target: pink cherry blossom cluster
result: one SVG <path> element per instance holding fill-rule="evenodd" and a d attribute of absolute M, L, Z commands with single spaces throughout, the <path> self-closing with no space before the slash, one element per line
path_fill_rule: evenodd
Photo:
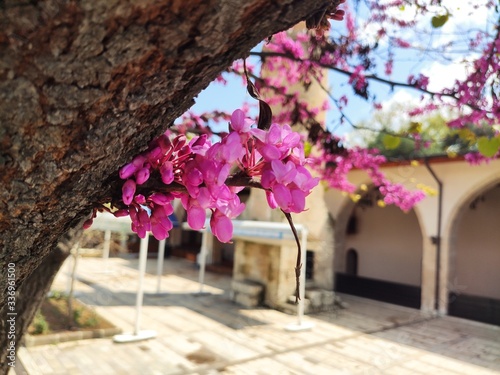
<path fill-rule="evenodd" d="M 416 204 L 425 198 L 426 194 L 423 190 L 409 190 L 402 184 L 393 182 L 390 180 L 376 167 L 371 166 L 367 171 L 375 187 L 376 186 L 383 197 L 384 204 L 393 204 L 406 212 L 410 211 Z"/>
<path fill-rule="evenodd" d="M 278 72 L 272 75 L 266 74 L 261 81 L 271 88 L 273 96 L 269 103 L 278 105 L 284 110 L 278 115 L 282 118 L 288 116 L 287 123 L 299 123 L 307 125 L 316 108 L 307 108 L 307 101 L 295 95 L 297 85 L 302 84 L 306 91 L 311 83 L 322 74 L 321 70 L 328 69 L 344 74 L 356 94 L 368 100 L 372 100 L 371 82 L 379 82 L 394 87 L 410 87 L 422 93 L 422 104 L 410 112 L 410 116 L 427 113 L 439 107 L 452 107 L 460 109 L 460 115 L 449 123 L 449 127 L 461 127 L 472 124 L 498 124 L 500 117 L 500 91 L 497 86 L 500 75 L 500 35 L 494 10 L 495 2 L 487 1 L 474 5 L 474 9 L 484 8 L 491 15 L 484 30 L 471 32 L 464 40 L 475 57 L 463 63 L 467 66 L 468 77 L 458 80 L 449 88 L 433 91 L 431 83 L 433 78 L 417 72 L 410 74 L 405 81 L 392 80 L 381 75 L 379 58 L 385 55 L 384 74 L 388 77 L 397 67 L 396 50 L 411 48 L 418 38 L 406 38 L 418 25 L 427 23 L 430 16 L 453 16 L 453 11 L 443 6 L 440 2 L 425 0 L 409 5 L 406 1 L 394 0 L 385 2 L 365 1 L 365 10 L 345 6 L 344 27 L 340 33 L 333 32 L 320 38 L 305 34 L 278 34 L 260 55 L 266 72 Z M 436 45 L 428 50 L 445 61 L 453 60 L 452 52 L 461 46 L 462 41 L 455 40 Z M 342 106 L 337 105 L 340 112 L 341 121 L 345 118 Z M 329 94 L 334 102 L 339 100 L 332 90 Z M 408 17 L 408 12 L 414 12 L 416 17 Z M 364 34 L 369 26 L 370 36 Z M 478 2 L 468 1 L 470 5 Z M 400 32 L 406 29 L 407 33 Z"/>
<path fill-rule="evenodd" d="M 489 158 L 485 156 L 478 152 L 471 152 L 465 155 L 464 154 L 464 159 L 472 165 L 477 165 L 488 164 L 491 160 L 493 158 Z"/>
<path fill-rule="evenodd" d="M 456 108 L 460 109 L 460 115 L 447 124 L 453 128 L 459 128 L 473 124 L 477 125 L 486 124 L 497 124 L 500 119 L 500 107 L 498 83 L 500 76 L 500 30 L 498 26 L 498 15 L 497 2 L 487 0 L 482 2 L 472 1 L 464 1 L 463 5 L 471 9 L 471 17 L 480 9 L 489 16 L 484 20 L 484 27 L 479 30 L 469 30 L 466 37 L 447 42 L 442 45 L 437 44 L 433 49 L 438 52 L 438 56 L 450 60 L 450 53 L 464 42 L 468 49 L 469 56 L 474 58 L 464 58 L 463 62 L 467 76 L 454 82 L 452 86 L 436 92 L 429 91 L 429 83 L 433 78 L 420 74 L 407 76 L 407 84 L 427 94 L 431 94 L 430 100 L 425 100 L 420 108 L 416 108 L 410 115 L 428 113 L 438 106 Z M 402 29 L 415 28 L 418 22 L 431 16 L 442 15 L 452 18 L 454 12 L 437 1 L 420 0 L 411 4 L 416 15 L 410 20 L 405 19 L 405 13 L 397 10 L 409 6 L 408 2 L 397 0 L 383 2 L 370 0 L 365 4 L 370 11 L 370 15 L 365 23 L 357 29 L 363 30 L 363 26 L 368 24 L 379 28 L 379 36 L 386 35 L 390 38 L 389 44 L 393 47 L 404 48 L 412 47 L 409 41 L 399 38 Z"/>
<path fill-rule="evenodd" d="M 286 213 L 304 211 L 306 197 L 318 182 L 305 167 L 306 163 L 301 136 L 288 126 L 271 125 L 268 131 L 252 127 L 252 121 L 246 118 L 243 111 L 235 110 L 231 117 L 229 133 L 218 142 L 212 143 L 206 133 L 188 140 L 185 135 L 179 135 L 172 139 L 165 134 L 152 141 L 147 151 L 137 156 L 119 170 L 120 178 L 126 181 L 122 184 L 122 202 L 126 207 L 114 212 L 116 216 L 129 215 L 132 221 L 132 230 L 142 237 L 150 230 L 156 239 L 166 239 L 173 226 L 169 217 L 174 211 L 173 200 L 178 198 L 187 212 L 187 221 L 191 228 L 199 230 L 205 226 L 207 211 L 211 212 L 210 227 L 213 234 L 223 243 L 232 239 L 233 227 L 231 220 L 240 215 L 245 207 L 237 195 L 250 179 L 266 190 L 267 200 L 272 208 L 280 208 Z"/>
<path fill-rule="evenodd" d="M 251 51 L 251 56 L 259 56 L 265 73 L 261 78 L 256 78 L 256 67 L 248 64 L 246 75 L 241 62 L 236 61 L 227 73 L 240 75 L 245 85 L 248 76 L 255 78 L 257 87 L 267 103 L 280 109 L 272 119 L 279 124 L 299 124 L 314 131 L 315 116 L 329 106 L 327 101 L 315 107 L 300 92 L 307 92 L 316 81 L 320 82 L 326 68 L 343 75 L 356 94 L 370 101 L 375 100 L 369 84 L 376 81 L 393 87 L 410 87 L 422 93 L 422 104 L 409 112 L 410 116 L 425 114 L 442 106 L 452 106 L 460 109 L 460 116 L 448 125 L 456 127 L 481 123 L 498 124 L 500 117 L 500 92 L 497 85 L 500 71 L 500 32 L 498 28 L 475 33 L 469 44 L 477 55 L 469 64 L 468 75 L 448 89 L 435 92 L 430 91 L 432 79 L 416 71 L 405 80 L 397 81 L 381 76 L 380 57 L 386 56 L 383 72 L 388 77 L 398 68 L 397 49 L 410 49 L 412 39 L 402 39 L 401 29 L 412 31 L 421 20 L 417 17 L 435 16 L 439 1 L 419 0 L 414 4 L 415 17 L 410 19 L 401 10 L 409 3 L 401 0 L 380 1 L 368 0 L 360 14 L 356 14 L 357 7 L 330 14 L 330 18 L 340 20 L 343 16 L 345 29 L 325 35 L 311 33 L 276 34 L 261 52 Z M 245 117 L 251 113 L 248 106 L 230 116 L 221 112 L 184 115 L 181 132 L 193 126 L 199 135 L 189 141 L 185 136 L 169 137 L 165 135 L 154 141 L 148 150 L 122 169 L 123 185 L 123 201 L 127 207 L 115 214 L 131 215 L 136 230 L 141 236 L 149 229 L 159 238 L 167 237 L 171 226 L 168 217 L 173 210 L 173 199 L 180 199 L 187 211 L 189 224 L 197 230 L 205 224 L 205 212 L 211 212 L 210 228 L 222 241 L 229 241 L 232 231 L 231 218 L 237 216 L 244 207 L 237 194 L 241 186 L 235 183 L 235 176 L 251 179 L 265 189 L 269 205 L 291 213 L 304 210 L 305 197 L 317 182 L 305 167 L 306 161 L 300 137 L 287 126 L 272 125 L 268 131 L 253 128 Z M 330 186 L 351 193 L 356 192 L 357 186 L 349 182 L 347 174 L 353 169 L 365 170 L 388 204 L 395 204 L 407 211 L 426 194 L 421 191 L 409 191 L 402 185 L 390 181 L 379 169 L 386 159 L 361 148 L 332 152 L 323 144 L 317 144 L 318 150 L 307 159 L 317 175 Z M 230 134 L 222 134 L 221 142 L 212 144 L 207 122 L 226 122 L 231 119 Z M 343 110 L 351 104 L 346 96 L 336 97 L 337 93 L 330 91 L 329 95 L 339 111 L 341 123 L 344 119 L 349 122 Z M 473 163 L 480 163 L 485 158 L 477 153 L 465 157 Z M 438 51 L 446 59 L 450 58 L 445 45 Z M 369 25 L 373 39 L 364 36 Z M 482 6 L 493 8 L 494 2 L 490 1 Z M 225 83 L 226 73 L 217 80 Z M 311 130 L 310 138 L 314 144 L 315 135 Z M 343 2 L 332 0 L 335 7 Z M 164 188 L 158 190 L 157 180 Z M 409 134 L 418 140 L 419 134 Z"/>
<path fill-rule="evenodd" d="M 266 73 L 261 82 L 262 93 L 269 96 L 268 103 L 279 107 L 280 111 L 274 116 L 274 120 L 279 123 L 299 123 L 307 125 L 321 111 L 326 109 L 328 102 L 320 108 L 312 108 L 308 102 L 298 93 L 297 86 L 319 80 L 324 72 L 322 67 L 316 60 L 311 58 L 317 47 L 310 36 L 304 33 L 297 33 L 292 36 L 286 33 L 279 33 L 273 37 L 272 41 L 266 45 L 266 51 L 273 53 L 262 62 Z M 426 195 L 422 192 L 409 190 L 402 185 L 394 183 L 387 179 L 380 170 L 381 163 L 387 162 L 385 158 L 359 148 L 351 149 L 342 154 L 329 153 L 321 144 L 317 143 L 318 153 L 310 157 L 313 167 L 317 175 L 331 187 L 351 193 L 355 192 L 357 187 L 348 180 L 347 174 L 352 169 L 363 169 L 372 177 L 374 185 L 378 187 L 384 197 L 385 204 L 394 204 L 405 210 L 409 210 Z M 367 80 L 365 74 L 365 67 L 359 63 L 351 72 L 348 82 L 359 95 L 365 96 L 367 87 Z M 338 50 L 330 52 L 322 50 L 321 64 L 332 64 L 348 68 L 346 57 L 338 54 Z M 421 86 L 427 86 L 426 76 L 420 76 L 416 78 L 412 77 L 412 83 Z M 349 15 L 346 19 L 351 33 L 355 34 L 355 22 Z M 338 101 L 337 105 L 339 109 L 348 104 L 347 98 L 343 95 Z M 268 199 L 270 206 L 276 205 L 274 201 Z M 263 184 L 267 181 L 263 175 Z"/>
<path fill-rule="evenodd" d="M 355 193 L 358 187 L 348 180 L 348 173 L 354 169 L 358 169 L 366 171 L 373 184 L 380 192 L 386 204 L 393 204 L 399 207 L 404 211 L 408 211 L 425 197 L 425 193 L 420 190 L 409 190 L 403 184 L 395 183 L 388 179 L 380 169 L 381 165 L 387 161 L 385 157 L 380 155 L 375 154 L 373 150 L 357 148 L 346 149 L 342 152 L 333 154 L 323 151 L 311 157 L 313 169 L 319 174 L 321 179 L 326 182 L 329 187 L 350 193 Z"/>
<path fill-rule="evenodd" d="M 309 193 L 319 182 L 319 178 L 313 178 L 308 170 L 304 167 L 306 163 L 302 140 L 299 134 L 295 132 L 287 125 L 281 126 L 273 124 L 267 133 L 259 129 L 255 129 L 256 148 L 262 157 L 261 162 L 261 184 L 266 190 L 266 195 L 270 208 L 279 208 L 288 213 L 293 212 L 298 213 L 304 211 L 305 207 L 305 198 Z"/>

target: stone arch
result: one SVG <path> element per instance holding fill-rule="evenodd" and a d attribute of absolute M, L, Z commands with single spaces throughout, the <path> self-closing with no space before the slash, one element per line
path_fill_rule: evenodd
<path fill-rule="evenodd" d="M 375 206 L 369 209 L 373 211 L 369 215 L 365 214 L 364 220 L 371 220 L 371 224 L 364 223 L 364 230 L 358 221 L 354 226 L 352 222 L 353 212 L 355 216 L 359 215 L 362 199 L 358 203 L 354 203 L 349 197 L 345 197 L 339 207 L 335 225 L 335 244 L 334 271 L 336 275 L 335 290 L 342 291 L 341 283 L 345 284 L 346 280 L 351 284 L 356 282 L 347 277 L 343 279 L 343 274 L 346 269 L 347 253 L 348 248 L 356 248 L 358 256 L 358 281 L 362 279 L 367 282 L 377 284 L 376 288 L 383 289 L 386 283 L 388 287 L 403 290 L 408 287 L 410 298 L 418 302 L 399 301 L 404 304 L 408 306 L 419 307 L 421 302 L 422 262 L 423 239 L 425 235 L 425 230 L 421 224 L 422 216 L 418 209 L 412 210 L 406 215 L 396 207 L 392 206 L 382 209 Z M 385 235 L 390 235 L 390 228 L 379 225 L 382 220 L 376 225 L 373 220 L 374 215 L 382 215 L 393 224 L 397 225 L 396 217 L 401 217 L 405 227 L 398 229 L 411 236 L 414 240 L 408 241 L 414 245 L 404 245 L 399 237 L 389 241 L 383 239 Z M 372 230 L 376 227 L 384 233 L 378 240 L 374 240 L 370 246 L 383 258 L 378 263 L 376 255 L 368 250 L 366 242 L 360 247 L 353 243 L 352 237 L 346 233 L 357 226 L 357 231 Z M 386 260 L 390 260 L 397 266 L 391 270 L 385 269 L 384 263 L 391 264 Z M 387 300 L 387 297 L 379 296 L 379 299 L 399 303 L 396 298 L 392 301 Z M 405 255 L 405 248 L 409 250 Z M 399 246 L 399 250 L 395 249 Z M 372 190 L 373 186 L 368 191 Z"/>
<path fill-rule="evenodd" d="M 451 212 L 449 224 L 446 229 L 448 244 L 447 272 L 442 281 L 446 286 L 441 294 L 441 300 L 445 301 L 445 307 L 448 314 L 500 325 L 500 275 L 499 270 L 500 264 L 500 180 L 496 173 L 480 181 L 463 193 Z"/>
<path fill-rule="evenodd" d="M 497 174 L 493 174 L 482 180 L 477 182 L 471 187 L 462 193 L 458 201 L 454 204 L 453 208 L 450 213 L 450 219 L 447 226 L 445 226 L 444 231 L 448 236 L 451 239 L 454 235 L 456 231 L 456 227 L 458 222 L 465 211 L 465 208 L 471 200 L 472 200 L 478 195 L 489 190 L 495 186 L 500 183 L 500 179 Z"/>
<path fill-rule="evenodd" d="M 355 206 L 355 204 L 349 197 L 344 197 L 341 207 L 335 219 L 334 232 L 334 256 L 333 273 L 337 269 L 342 269 L 344 266 L 343 259 L 337 254 L 342 254 L 345 247 L 346 232 L 349 220 L 351 213 Z"/>

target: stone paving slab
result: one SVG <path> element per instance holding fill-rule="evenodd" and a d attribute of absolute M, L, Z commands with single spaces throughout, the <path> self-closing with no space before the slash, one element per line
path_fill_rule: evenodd
<path fill-rule="evenodd" d="M 145 294 L 140 328 L 157 330 L 158 336 L 153 340 L 118 345 L 109 339 L 97 339 L 20 349 L 19 358 L 30 375 L 78 375 L 82 374 L 113 375 L 165 374 L 180 375 L 195 374 L 212 375 L 253 374 L 258 375 L 301 374 L 324 375 L 339 374 L 387 374 L 500 375 L 500 327 L 492 326 L 449 317 L 433 318 L 411 309 L 349 296 L 342 296 L 351 306 L 345 310 L 335 309 L 303 318 L 316 325 L 309 331 L 292 332 L 285 330 L 285 326 L 296 322 L 296 317 L 265 308 L 248 309 L 233 304 L 229 299 L 230 277 L 207 273 L 205 290 L 208 294 L 199 295 L 197 268 L 185 260 L 167 259 L 161 282 L 161 291 L 157 294 L 156 261 L 149 258 L 145 282 Z M 108 260 L 83 258 L 79 263 L 79 280 L 76 285 L 77 296 L 125 331 L 132 331 L 135 319 L 135 291 L 137 287 L 137 260 L 114 258 Z M 64 266 L 53 285 L 55 289 L 64 290 L 67 284 L 65 273 L 68 269 Z M 25 375 L 17 370 L 15 375 Z"/>

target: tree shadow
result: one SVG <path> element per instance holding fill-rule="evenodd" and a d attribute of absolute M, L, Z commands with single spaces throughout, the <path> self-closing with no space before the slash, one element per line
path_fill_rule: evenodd
<path fill-rule="evenodd" d="M 170 307 L 174 306 L 186 308 L 194 312 L 228 327 L 236 330 L 251 326 L 265 325 L 267 323 L 242 314 L 245 308 L 236 304 L 230 300 L 228 293 L 200 293 L 196 292 L 190 293 L 174 292 L 172 293 L 163 292 L 159 293 L 144 293 L 143 298 L 143 306 L 147 306 Z M 135 292 L 123 291 L 116 292 L 104 285 L 79 277 L 79 281 L 91 287 L 93 291 L 81 292 L 77 294 L 77 298 L 88 305 L 97 306 L 135 306 L 137 294 Z"/>

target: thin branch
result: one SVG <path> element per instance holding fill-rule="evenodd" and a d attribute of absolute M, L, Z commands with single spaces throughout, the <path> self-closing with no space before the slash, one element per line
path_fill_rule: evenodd
<path fill-rule="evenodd" d="M 431 91 L 415 85 L 407 83 L 394 81 L 380 77 L 374 74 L 363 75 L 366 79 L 376 81 L 390 86 L 391 87 L 401 87 L 410 88 L 432 96 L 447 97 L 458 101 L 459 99 L 453 92 L 447 93 Z M 303 63 L 307 62 L 308 60 L 297 58 L 288 53 L 265 51 L 259 52 L 251 51 L 249 55 L 261 57 L 263 60 L 267 57 L 279 57 L 288 59 L 296 62 Z M 347 76 L 352 76 L 353 72 L 346 70 L 327 64 L 315 60 L 314 63 L 319 67 L 331 70 Z M 476 106 L 466 102 L 467 106 L 475 110 L 481 110 Z"/>
<path fill-rule="evenodd" d="M 302 266 L 301 260 L 302 254 L 301 244 L 295 227 L 290 213 L 287 213 L 281 210 L 287 219 L 293 234 L 296 241 L 298 252 L 297 250 L 297 255 L 295 271 L 296 283 L 295 297 L 296 297 L 295 304 L 300 300 L 300 278 Z"/>
<path fill-rule="evenodd" d="M 313 73 L 313 77 L 320 87 L 334 103 L 341 114 L 342 118 L 344 118 L 352 127 L 356 129 L 357 127 L 349 118 L 342 109 L 342 108 L 337 99 L 332 95 L 330 90 L 322 84 L 321 80 L 315 75 Z"/>
<path fill-rule="evenodd" d="M 137 185 L 136 190 L 136 194 L 142 194 L 146 197 L 155 192 L 165 193 L 176 192 L 188 192 L 185 186 L 179 183 L 175 182 L 166 185 L 161 181 L 151 176 L 147 182 L 141 185 Z M 259 181 L 244 174 L 244 172 L 240 172 L 227 178 L 225 182 L 226 186 L 247 187 L 261 189 L 265 190 Z M 117 178 L 112 184 L 113 186 L 112 190 L 114 193 L 112 197 L 106 197 L 95 205 L 100 207 L 105 204 L 112 202 L 116 208 L 124 208 L 129 207 L 120 202 L 122 198 L 121 193 L 121 188 L 124 182 L 125 181 Z M 204 187 L 205 185 L 201 183 L 200 187 Z"/>

